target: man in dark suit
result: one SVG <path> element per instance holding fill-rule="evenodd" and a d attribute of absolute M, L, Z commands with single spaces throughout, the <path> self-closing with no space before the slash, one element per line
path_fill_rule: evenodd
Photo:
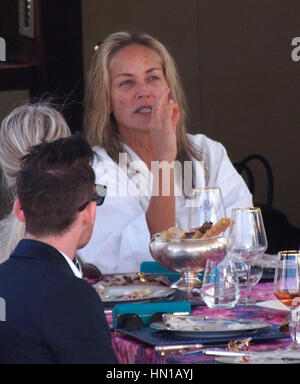
<path fill-rule="evenodd" d="M 17 190 L 18 198 L 13 206 L 17 218 L 26 223 L 26 234 L 7 261 L 0 265 L 0 296 L 5 302 L 5 321 L 0 321 L 0 363 L 117 363 L 111 344 L 110 334 L 101 300 L 93 287 L 83 280 L 72 261 L 77 250 L 88 242 L 92 233 L 97 206 L 102 204 L 104 197 L 99 195 L 95 186 L 95 175 L 90 165 L 93 154 L 91 147 L 79 134 L 71 137 L 57 140 L 51 143 L 41 144 L 32 148 L 29 154 L 22 159 L 22 166 L 17 179 Z"/>

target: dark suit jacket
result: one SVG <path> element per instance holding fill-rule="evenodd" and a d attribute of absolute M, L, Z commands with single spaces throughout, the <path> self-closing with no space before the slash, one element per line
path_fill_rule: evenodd
<path fill-rule="evenodd" d="M 0 321 L 0 363 L 117 363 L 111 344 L 111 338 L 101 300 L 93 287 L 83 280 L 75 276 L 64 257 L 54 248 L 42 242 L 25 239 L 20 241 L 15 250 L 7 261 L 0 265 L 0 295 L 5 301 L 6 321 Z"/>

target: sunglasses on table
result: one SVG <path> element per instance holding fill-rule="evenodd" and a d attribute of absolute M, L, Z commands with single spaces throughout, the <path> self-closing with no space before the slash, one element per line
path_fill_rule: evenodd
<path fill-rule="evenodd" d="M 96 191 L 85 203 L 81 205 L 78 209 L 79 212 L 83 211 L 90 202 L 95 201 L 97 205 L 97 206 L 101 206 L 103 203 L 105 199 L 107 188 L 106 186 L 98 184 L 96 184 L 95 187 L 96 187 Z"/>
<path fill-rule="evenodd" d="M 150 320 L 149 324 L 162 321 L 163 312 L 159 313 L 155 313 L 151 315 L 147 314 L 143 314 L 139 315 L 132 313 L 125 314 L 121 315 L 117 315 L 118 320 L 117 321 L 117 327 L 120 328 L 135 329 L 139 329 L 146 326 L 145 325 L 142 319 L 143 318 L 149 318 L 150 316 Z"/>

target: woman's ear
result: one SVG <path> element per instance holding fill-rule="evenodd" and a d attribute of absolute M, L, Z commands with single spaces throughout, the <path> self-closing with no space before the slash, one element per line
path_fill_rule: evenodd
<path fill-rule="evenodd" d="M 14 203 L 13 210 L 15 215 L 19 221 L 24 222 L 26 221 L 25 217 L 24 212 L 21 207 L 21 205 L 19 199 L 16 199 Z"/>

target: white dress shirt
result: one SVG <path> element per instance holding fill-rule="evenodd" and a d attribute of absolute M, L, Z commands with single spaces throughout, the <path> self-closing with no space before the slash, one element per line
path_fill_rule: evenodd
<path fill-rule="evenodd" d="M 107 185 L 107 194 L 104 204 L 97 208 L 97 212 L 93 234 L 88 244 L 77 253 L 85 261 L 96 265 L 104 274 L 115 273 L 138 272 L 142 261 L 154 261 L 149 250 L 150 235 L 146 220 L 146 213 L 151 196 L 152 186 L 152 174 L 144 162 L 129 148 L 125 147 L 133 162 L 128 170 L 124 170 L 111 159 L 104 149 L 97 147 L 93 147 L 100 159 L 95 161 L 93 166 L 96 176 L 96 183 Z M 226 211 L 226 217 L 230 217 L 232 208 L 237 207 L 252 206 L 252 197 L 243 179 L 237 172 L 230 161 L 223 145 L 201 134 L 193 135 L 188 134 L 188 139 L 200 148 L 204 163 L 198 167 L 198 172 L 195 178 L 197 187 L 220 187 L 222 192 Z M 176 196 L 176 225 L 187 228 L 186 198 L 182 196 Z M 194 164 L 196 159 L 192 159 Z"/>
<path fill-rule="evenodd" d="M 82 274 L 81 273 L 70 258 L 62 252 L 63 251 L 57 250 L 60 252 L 67 262 L 72 270 L 75 276 L 79 278 L 82 278 Z"/>

